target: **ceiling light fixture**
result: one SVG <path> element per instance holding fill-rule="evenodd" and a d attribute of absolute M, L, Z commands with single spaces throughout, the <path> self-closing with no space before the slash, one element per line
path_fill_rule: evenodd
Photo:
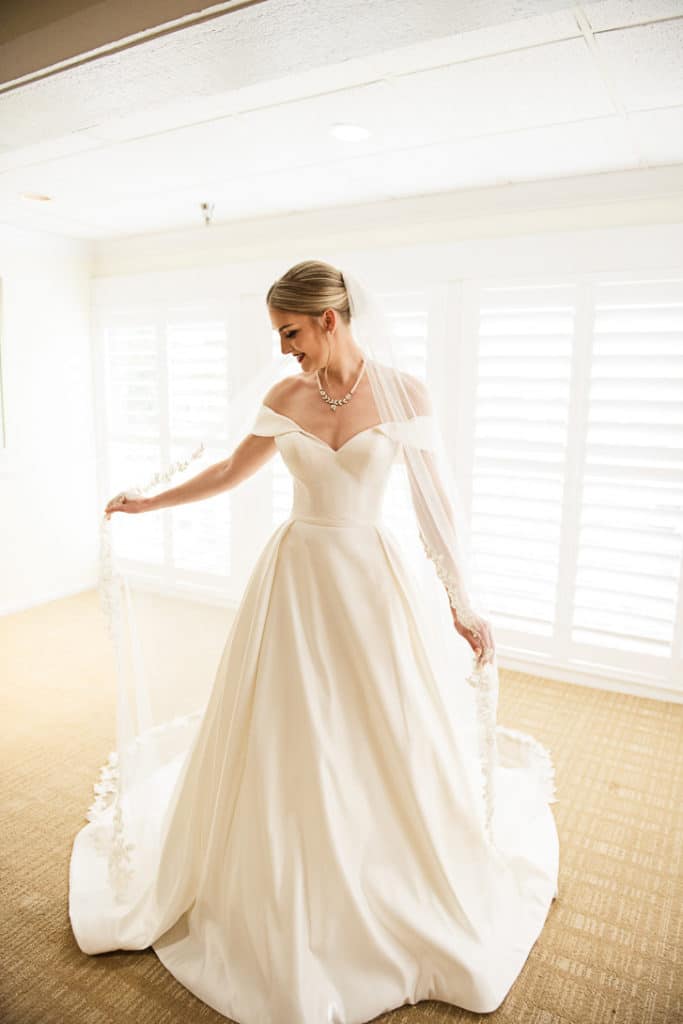
<path fill-rule="evenodd" d="M 36 201 L 47 202 L 52 201 L 52 197 L 47 195 L 36 193 L 27 193 L 29 192 L 20 194 L 20 198 L 31 201 Z"/>

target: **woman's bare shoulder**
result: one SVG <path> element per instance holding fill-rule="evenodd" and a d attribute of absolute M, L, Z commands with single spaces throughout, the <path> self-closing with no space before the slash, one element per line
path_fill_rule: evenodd
<path fill-rule="evenodd" d="M 284 415 L 288 415 L 292 411 L 293 405 L 300 393 L 303 382 L 295 378 L 285 378 L 276 382 L 263 397 L 262 402 L 265 405 Z"/>

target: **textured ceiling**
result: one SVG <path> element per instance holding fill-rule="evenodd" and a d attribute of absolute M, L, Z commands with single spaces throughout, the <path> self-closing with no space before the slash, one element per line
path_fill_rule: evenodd
<path fill-rule="evenodd" d="M 200 202 L 213 202 L 216 222 L 506 183 L 683 163 L 683 0 L 614 0 L 585 4 L 550 2 L 455 2 L 451 0 L 355 0 L 310 2 L 267 0 L 79 65 L 0 94 L 0 221 L 52 230 L 83 238 L 109 238 L 201 224 Z M 350 144 L 331 137 L 329 128 L 337 121 L 359 123 L 371 130 L 368 139 Z M 30 203 L 20 198 L 22 191 L 51 195 L 52 203 Z"/>

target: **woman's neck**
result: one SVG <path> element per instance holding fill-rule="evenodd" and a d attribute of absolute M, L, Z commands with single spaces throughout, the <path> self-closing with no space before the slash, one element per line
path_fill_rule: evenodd
<path fill-rule="evenodd" d="M 322 387 L 329 383 L 330 387 L 344 391 L 348 391 L 356 381 L 361 370 L 364 354 L 359 348 L 354 348 L 335 353 L 333 357 L 333 363 L 326 372 L 323 367 L 318 371 Z"/>

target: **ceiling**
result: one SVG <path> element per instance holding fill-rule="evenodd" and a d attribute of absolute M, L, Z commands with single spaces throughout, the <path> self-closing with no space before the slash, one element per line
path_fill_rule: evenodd
<path fill-rule="evenodd" d="M 201 202 L 212 203 L 215 223 L 520 182 L 539 181 L 683 163 L 683 0 L 613 0 L 580 4 L 542 0 L 375 0 L 261 0 L 240 5 L 217 5 L 217 13 L 100 52 L 0 89 L 0 222 L 90 239 L 118 238 L 202 225 Z M 331 136 L 329 130 L 337 122 L 360 124 L 371 132 L 363 141 L 346 142 Z M 22 199 L 25 192 L 51 196 L 50 203 Z"/>

